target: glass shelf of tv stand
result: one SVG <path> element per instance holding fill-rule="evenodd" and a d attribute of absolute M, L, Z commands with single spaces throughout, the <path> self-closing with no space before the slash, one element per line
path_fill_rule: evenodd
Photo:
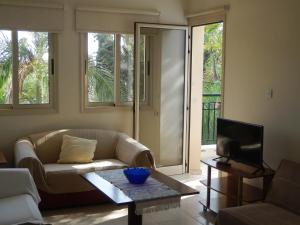
<path fill-rule="evenodd" d="M 217 213 L 219 208 L 223 208 L 228 207 L 251 203 L 263 200 L 264 196 L 274 174 L 274 171 L 270 169 L 266 169 L 257 171 L 257 169 L 250 166 L 232 161 L 229 161 L 230 166 L 223 163 L 219 163 L 211 158 L 206 160 L 202 160 L 200 161 L 208 166 L 208 177 L 209 178 L 200 182 L 207 187 L 207 191 L 210 195 L 206 195 L 206 199 L 205 198 L 200 199 L 200 203 L 204 206 L 204 210 L 210 209 L 212 211 Z M 247 184 L 243 182 L 243 178 L 253 179 L 254 178 L 263 178 L 263 188 L 259 188 L 252 185 Z M 228 176 L 216 178 L 211 179 L 211 168 L 217 169 L 217 170 L 228 173 Z M 209 186 L 208 179 L 211 181 Z M 210 201 L 206 201 L 208 197 Z M 214 193 L 214 196 L 211 194 Z"/>
<path fill-rule="evenodd" d="M 237 180 L 232 176 L 225 176 L 223 177 L 215 178 L 211 179 L 211 182 L 210 189 L 234 199 L 236 199 L 236 193 L 238 192 L 236 182 L 237 184 Z M 263 199 L 263 193 L 262 188 L 255 187 L 255 186 L 244 183 L 243 184 L 243 201 L 249 203 L 260 201 Z M 200 182 L 207 187 L 207 180 L 201 180 Z"/>
<path fill-rule="evenodd" d="M 274 171 L 274 170 L 268 168 L 264 168 L 264 170 L 258 170 L 257 168 L 241 163 L 236 162 L 232 160 L 229 160 L 228 163 L 230 165 L 223 164 L 225 163 L 220 163 L 212 158 L 212 159 L 201 160 L 201 162 L 208 166 L 209 167 L 219 170 L 223 172 L 226 172 L 232 175 L 236 176 L 240 176 L 244 178 L 250 179 L 268 176 L 273 176 L 275 172 Z"/>
<path fill-rule="evenodd" d="M 203 204 L 204 211 L 210 210 L 211 211 L 215 213 L 218 213 L 219 210 L 225 208 L 237 206 L 235 197 L 234 199 L 226 195 L 224 195 L 215 191 L 211 190 L 210 205 L 208 208 L 206 205 L 206 197 L 204 197 L 204 195 L 206 196 L 206 190 L 205 193 L 201 191 L 201 195 L 199 199 L 199 202 L 202 206 Z M 243 205 L 249 203 L 244 202 L 243 201 Z"/>

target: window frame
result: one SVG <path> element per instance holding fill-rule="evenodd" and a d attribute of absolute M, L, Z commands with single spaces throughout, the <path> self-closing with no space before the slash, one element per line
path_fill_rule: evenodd
<path fill-rule="evenodd" d="M 216 23 L 223 23 L 222 44 L 222 73 L 221 92 L 221 116 L 225 115 L 224 114 L 225 98 L 225 88 L 226 70 L 225 66 L 226 64 L 226 43 L 227 35 L 226 37 L 227 29 L 227 12 L 229 11 L 230 7 L 229 5 L 224 5 L 223 7 L 217 8 L 213 10 L 203 12 L 198 14 L 192 15 L 187 16 L 188 22 L 188 24 L 192 31 L 193 27 L 195 27 L 199 26 L 203 26 Z M 192 41 L 191 44 L 192 46 Z"/>
<path fill-rule="evenodd" d="M 81 61 L 82 66 L 81 72 L 83 79 L 83 90 L 83 96 L 84 108 L 89 109 L 89 108 L 104 107 L 110 107 L 115 106 L 116 96 L 115 90 L 116 84 L 116 69 L 117 71 L 116 64 L 116 54 L 117 50 L 116 41 L 116 36 L 114 36 L 114 87 L 114 102 L 91 102 L 89 101 L 88 90 L 88 79 L 87 75 L 88 67 L 88 33 L 83 33 L 82 36 L 82 53 L 83 57 Z M 105 34 L 111 34 L 116 35 L 113 33 L 105 32 L 102 33 Z M 99 32 L 89 32 L 92 33 L 101 33 Z"/>
<path fill-rule="evenodd" d="M 144 77 L 144 99 L 142 102 L 140 99 L 140 105 L 141 109 L 147 110 L 148 109 L 152 109 L 153 103 L 153 97 L 152 93 L 153 87 L 153 67 L 152 67 L 154 59 L 153 49 L 151 47 L 152 43 L 152 39 L 151 34 L 145 36 L 145 60 L 144 58 L 145 63 L 144 68 L 145 72 Z"/>
<path fill-rule="evenodd" d="M 8 104 L 0 104 L 0 114 L 9 114 L 7 115 L 16 114 L 20 114 L 44 113 L 48 113 L 57 112 L 57 66 L 57 57 L 58 59 L 56 48 L 57 50 L 57 35 L 48 31 L 48 44 L 49 48 L 48 53 L 48 59 L 49 91 L 49 103 L 43 104 L 19 104 L 19 79 L 18 75 L 19 57 L 18 35 L 18 31 L 24 31 L 22 30 L 10 30 L 12 37 L 12 66 L 13 70 L 12 75 L 12 103 Z M 27 31 L 30 32 L 45 32 L 43 31 Z"/>
<path fill-rule="evenodd" d="M 82 94 L 81 101 L 82 101 L 81 106 L 81 112 L 87 112 L 92 111 L 100 109 L 111 109 L 115 108 L 122 109 L 133 109 L 133 102 L 121 102 L 120 97 L 120 86 L 121 86 L 120 82 L 121 68 L 120 69 L 121 63 L 121 35 L 125 34 L 135 36 L 130 33 L 108 32 L 90 32 L 86 32 L 81 34 L 81 49 L 80 47 L 81 53 L 80 63 L 81 67 L 80 73 L 81 79 L 81 96 Z M 90 102 L 88 98 L 88 80 L 87 76 L 88 66 L 88 33 L 110 34 L 114 35 L 114 102 Z"/>
<path fill-rule="evenodd" d="M 81 96 L 81 112 L 90 112 L 97 111 L 105 109 L 118 109 L 133 110 L 134 100 L 132 101 L 121 102 L 120 93 L 121 79 L 120 81 L 121 69 L 121 35 L 132 35 L 134 39 L 134 34 L 130 33 L 121 32 L 101 32 L 97 31 L 95 32 L 91 31 L 87 32 L 81 33 L 80 38 L 80 64 Z M 114 35 L 114 91 L 114 102 L 89 102 L 88 95 L 88 81 L 87 77 L 88 65 L 88 33 L 110 34 Z M 149 107 L 151 104 L 151 98 L 150 100 L 152 86 L 151 81 L 151 62 L 151 58 L 150 37 L 145 36 L 146 43 L 145 48 L 146 48 L 145 52 L 147 52 L 145 56 L 145 62 L 147 63 L 145 66 L 145 100 L 140 107 Z M 134 90 L 134 83 L 132 89 Z M 133 74 L 134 77 L 134 71 Z"/>

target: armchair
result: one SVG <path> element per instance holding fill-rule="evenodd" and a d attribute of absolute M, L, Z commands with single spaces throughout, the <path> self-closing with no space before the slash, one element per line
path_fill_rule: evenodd
<path fill-rule="evenodd" d="M 272 181 L 271 187 L 264 202 L 237 207 L 227 208 L 219 211 L 217 222 L 218 225 L 264 225 L 266 224 L 271 225 L 280 224 L 293 225 L 300 224 L 300 205 L 299 201 L 300 189 L 300 177 L 299 173 L 300 169 L 300 163 L 293 162 L 288 160 L 282 160 L 282 161 Z"/>
<path fill-rule="evenodd" d="M 0 169 L 0 178 L 1 182 L 0 189 L 0 225 L 20 224 L 25 223 L 40 224 L 44 223 L 42 217 L 38 208 L 38 203 L 40 202 L 40 198 L 37 189 L 31 176 L 27 169 Z"/>

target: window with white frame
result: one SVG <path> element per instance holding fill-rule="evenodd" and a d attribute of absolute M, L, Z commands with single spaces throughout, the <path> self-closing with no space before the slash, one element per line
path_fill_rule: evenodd
<path fill-rule="evenodd" d="M 84 68 L 85 77 L 84 82 L 84 90 L 85 106 L 91 107 L 96 106 L 102 106 L 131 105 L 133 101 L 134 59 L 134 35 L 130 34 L 92 33 L 85 34 L 83 39 L 84 41 L 83 45 L 85 48 L 83 51 L 85 55 L 84 60 L 85 63 Z M 141 73 L 145 74 L 145 60 L 141 60 L 142 66 Z M 145 100 L 145 91 L 143 91 L 140 96 Z M 145 54 L 146 48 L 145 46 L 140 49 Z M 144 74 L 141 78 L 143 83 L 145 82 Z M 142 40 L 146 40 L 144 36 Z"/>
<path fill-rule="evenodd" d="M 49 33 L 45 32 L 17 31 L 5 30 L 0 30 L 0 108 L 14 109 L 15 108 L 47 108 L 53 106 L 53 78 L 54 72 L 53 35 Z"/>
<path fill-rule="evenodd" d="M 141 35 L 140 46 L 141 44 L 140 53 L 140 87 L 139 100 L 141 105 L 143 106 L 150 105 L 150 92 L 151 88 L 150 81 L 150 75 L 151 71 L 150 62 L 150 42 L 149 37 L 146 37 L 146 35 Z"/>

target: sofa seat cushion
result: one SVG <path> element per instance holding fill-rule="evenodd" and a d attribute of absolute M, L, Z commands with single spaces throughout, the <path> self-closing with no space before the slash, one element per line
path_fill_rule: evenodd
<path fill-rule="evenodd" d="M 82 174 L 89 172 L 101 170 L 117 169 L 127 167 L 127 164 L 124 163 L 116 159 L 109 159 L 105 160 L 96 160 L 91 163 L 79 164 L 45 164 L 44 167 L 47 175 L 49 173 L 72 172 Z"/>
<path fill-rule="evenodd" d="M 247 205 L 240 207 L 227 208 L 219 211 L 218 217 L 218 221 L 219 225 L 259 225 L 274 224 L 278 224 L 291 225 L 300 224 L 300 218 L 298 215 L 284 209 L 271 204 L 265 203 L 259 203 L 257 204 L 253 204 Z"/>
<path fill-rule="evenodd" d="M 43 223 L 43 220 L 37 205 L 30 195 L 26 194 L 22 194 L 24 195 L 19 195 L 11 197 L 1 198 L 0 201 L 0 224 L 3 225 L 10 225 L 28 223 L 39 224 Z"/>
<path fill-rule="evenodd" d="M 72 193 L 89 191 L 94 190 L 93 186 L 92 186 L 80 176 L 82 174 L 95 171 L 107 170 L 114 169 L 118 169 L 127 167 L 127 164 L 115 159 L 108 159 L 104 160 L 95 160 L 94 162 L 85 164 L 46 164 L 44 165 L 46 176 L 47 183 L 51 190 L 46 190 L 50 193 L 57 193 L 55 194 L 64 193 Z"/>

